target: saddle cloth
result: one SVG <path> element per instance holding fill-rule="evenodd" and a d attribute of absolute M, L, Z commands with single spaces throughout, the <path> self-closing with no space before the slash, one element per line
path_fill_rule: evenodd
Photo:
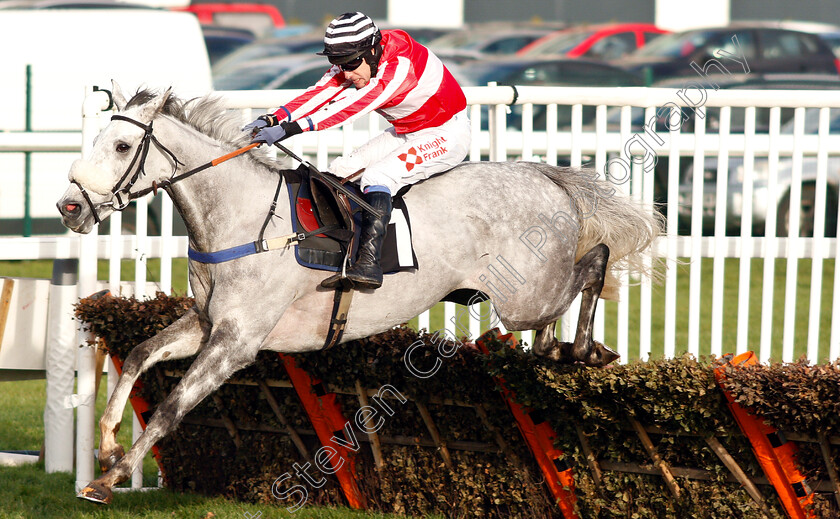
<path fill-rule="evenodd" d="M 354 248 L 350 256 L 351 265 L 355 258 L 361 225 L 362 209 L 351 200 L 347 206 L 336 196 L 333 188 L 310 175 L 307 167 L 302 165 L 296 170 L 287 170 L 284 175 L 290 200 L 292 228 L 295 233 L 306 233 L 326 227 L 324 232 L 309 237 L 294 245 L 295 257 L 300 265 L 310 268 L 335 272 L 340 270 L 347 252 L 350 234 L 350 219 L 353 219 Z M 403 189 L 393 199 L 393 209 L 384 241 L 381 264 L 384 274 L 419 268 L 412 243 L 410 217 L 402 197 L 409 189 Z M 361 196 L 358 185 L 349 183 L 345 186 Z"/>

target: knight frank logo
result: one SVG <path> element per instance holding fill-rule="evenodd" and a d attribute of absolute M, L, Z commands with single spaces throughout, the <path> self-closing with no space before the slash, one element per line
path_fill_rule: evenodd
<path fill-rule="evenodd" d="M 419 144 L 408 149 L 406 153 L 398 155 L 399 159 L 405 162 L 407 171 L 411 171 L 415 166 L 420 164 L 433 158 L 441 156 L 447 153 L 447 149 L 442 145 L 447 141 L 444 137 L 438 136 L 429 143 Z"/>
<path fill-rule="evenodd" d="M 417 150 L 413 146 L 406 151 L 408 152 L 398 155 L 399 159 L 405 162 L 406 168 L 409 172 L 417 165 L 421 164 L 423 160 L 418 154 Z"/>

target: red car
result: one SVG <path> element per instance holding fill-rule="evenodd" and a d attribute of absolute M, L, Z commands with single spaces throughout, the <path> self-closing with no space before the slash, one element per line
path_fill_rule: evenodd
<path fill-rule="evenodd" d="M 516 54 L 529 56 L 544 55 L 563 55 L 569 57 L 585 57 L 594 59 L 609 60 L 619 58 L 634 51 L 659 36 L 669 32 L 651 24 L 633 23 L 616 23 L 618 24 L 586 25 L 553 32 L 533 42 L 519 50 Z"/>
<path fill-rule="evenodd" d="M 171 10 L 191 12 L 196 15 L 202 25 L 217 25 L 236 28 L 241 28 L 249 30 L 257 36 L 267 34 L 286 25 L 285 19 L 275 5 L 260 3 L 206 3 L 204 4 L 192 4 L 185 7 L 175 7 Z"/>

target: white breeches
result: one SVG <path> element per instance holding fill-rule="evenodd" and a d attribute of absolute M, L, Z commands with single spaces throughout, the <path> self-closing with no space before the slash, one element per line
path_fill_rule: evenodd
<path fill-rule="evenodd" d="M 405 134 L 397 134 L 393 126 L 345 156 L 339 157 L 330 164 L 328 170 L 337 176 L 346 177 L 364 169 L 360 182 L 363 190 L 369 186 L 386 186 L 393 196 L 401 188 L 452 168 L 464 160 L 469 151 L 471 136 L 470 122 L 465 109 L 440 126 Z"/>

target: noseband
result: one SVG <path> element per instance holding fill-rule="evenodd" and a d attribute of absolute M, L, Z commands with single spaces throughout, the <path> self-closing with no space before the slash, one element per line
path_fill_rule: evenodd
<path fill-rule="evenodd" d="M 154 144 L 156 148 L 167 155 L 173 164 L 172 177 L 176 173 L 178 166 L 183 165 L 171 151 L 159 142 L 153 134 L 152 122 L 146 125 L 136 120 L 120 115 L 112 115 L 111 120 L 119 120 L 131 123 L 144 130 L 144 134 L 140 144 L 131 162 L 117 183 L 111 190 L 112 200 L 99 205 L 99 207 L 110 205 L 117 211 L 123 211 L 132 200 L 145 196 L 152 189 L 145 189 L 134 193 L 130 191 L 140 176 L 145 174 L 145 162 L 150 148 L 150 144 Z M 82 185 L 73 179 L 72 183 L 76 184 L 90 208 L 96 223 L 101 223 L 97 210 L 88 194 Z M 133 168 L 135 172 L 128 178 Z"/>

